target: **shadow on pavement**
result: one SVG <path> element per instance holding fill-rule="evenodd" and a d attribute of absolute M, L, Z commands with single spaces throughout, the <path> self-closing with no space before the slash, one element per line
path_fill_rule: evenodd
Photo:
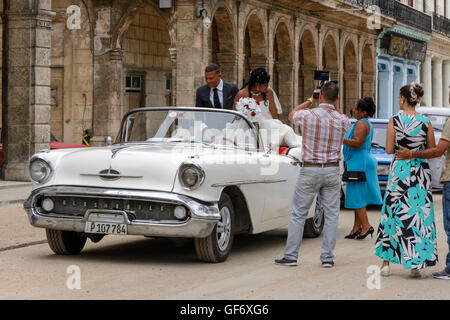
<path fill-rule="evenodd" d="M 111 238 L 106 237 L 98 243 L 93 243 L 89 240 L 80 254 L 76 255 L 55 255 L 48 247 L 49 255 L 42 258 L 52 260 L 80 260 L 92 262 L 99 261 L 97 262 L 130 263 L 158 263 L 171 264 L 186 263 L 205 264 L 198 260 L 196 256 L 193 239 L 140 238 L 127 239 L 122 242 L 118 242 L 119 237 Z M 233 247 L 230 256 L 241 254 L 260 252 L 273 248 L 277 248 L 285 243 L 287 235 L 287 229 L 278 229 L 254 235 L 243 234 L 235 236 Z M 310 241 L 315 239 L 304 239 Z M 114 243 L 107 243 L 112 241 L 113 239 Z"/>

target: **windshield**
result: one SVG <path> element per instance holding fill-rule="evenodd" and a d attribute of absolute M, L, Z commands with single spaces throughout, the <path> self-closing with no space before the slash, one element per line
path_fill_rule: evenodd
<path fill-rule="evenodd" d="M 383 148 L 385 148 L 386 143 L 387 123 L 372 123 L 372 125 L 374 130 L 372 142 L 372 147 Z"/>
<path fill-rule="evenodd" d="M 175 143 L 183 142 L 221 145 L 256 150 L 258 146 L 255 129 L 249 125 L 247 121 L 235 113 L 219 111 L 198 111 L 173 108 L 175 109 L 159 109 L 153 110 L 145 109 L 128 114 L 122 123 L 121 134 L 119 135 L 118 142 L 154 143 L 156 142 Z"/>
<path fill-rule="evenodd" d="M 385 148 L 386 141 L 387 127 L 387 123 L 372 123 L 374 129 L 374 133 L 372 143 L 372 147 Z M 433 128 L 435 132 L 442 132 L 444 124 L 448 118 L 447 116 L 435 115 L 429 115 L 425 114 L 430 120 L 432 124 Z"/>

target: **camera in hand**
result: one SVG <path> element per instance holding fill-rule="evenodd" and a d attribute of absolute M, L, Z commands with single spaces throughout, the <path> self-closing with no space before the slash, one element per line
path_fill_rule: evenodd
<path fill-rule="evenodd" d="M 315 70 L 314 73 L 314 80 L 320 81 L 320 85 L 316 87 L 318 88 L 316 89 L 321 89 L 321 87 L 326 80 L 327 82 L 330 78 L 330 74 L 329 71 L 323 70 Z M 318 99 L 320 95 L 320 93 L 316 92 L 313 93 L 313 98 L 316 99 Z"/>
<path fill-rule="evenodd" d="M 324 81 L 328 81 L 330 76 L 330 75 L 329 71 L 323 70 L 315 70 L 314 73 L 314 80 L 318 80 L 321 81 L 321 85 Z"/>

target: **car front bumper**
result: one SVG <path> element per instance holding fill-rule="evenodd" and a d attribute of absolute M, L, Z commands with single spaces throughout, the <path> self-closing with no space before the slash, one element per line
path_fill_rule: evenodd
<path fill-rule="evenodd" d="M 123 189 L 111 189 L 88 187 L 60 186 L 52 186 L 35 189 L 24 204 L 31 226 L 68 231 L 74 231 L 84 233 L 87 222 L 115 223 L 127 224 L 127 235 L 137 235 L 161 237 L 188 237 L 201 238 L 210 235 L 215 225 L 221 218 L 217 203 L 204 203 L 186 196 L 168 192 L 146 191 Z M 174 220 L 170 221 L 163 221 L 131 219 L 128 210 L 118 209 L 89 209 L 81 216 L 70 216 L 53 212 L 43 212 L 37 205 L 37 200 L 41 197 L 53 197 L 51 196 L 86 197 L 100 199 L 110 199 L 151 201 L 163 204 L 182 205 L 188 209 L 187 218 L 181 221 Z"/>

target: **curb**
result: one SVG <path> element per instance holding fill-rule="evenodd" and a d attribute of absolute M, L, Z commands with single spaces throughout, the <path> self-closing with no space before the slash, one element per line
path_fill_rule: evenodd
<path fill-rule="evenodd" d="M 33 183 L 29 182 L 18 183 L 10 184 L 5 184 L 0 181 L 0 190 L 5 189 L 11 189 L 27 187 L 32 187 Z"/>
<path fill-rule="evenodd" d="M 16 205 L 18 204 L 23 205 L 23 203 L 27 200 L 25 199 L 18 199 L 14 200 L 0 200 L 0 207 L 12 205 Z"/>
<path fill-rule="evenodd" d="M 0 180 L 0 207 L 3 207 L 13 205 L 19 205 L 23 206 L 23 204 L 29 196 L 33 186 L 33 182 L 23 181 L 24 182 L 18 181 L 10 181 Z"/>

